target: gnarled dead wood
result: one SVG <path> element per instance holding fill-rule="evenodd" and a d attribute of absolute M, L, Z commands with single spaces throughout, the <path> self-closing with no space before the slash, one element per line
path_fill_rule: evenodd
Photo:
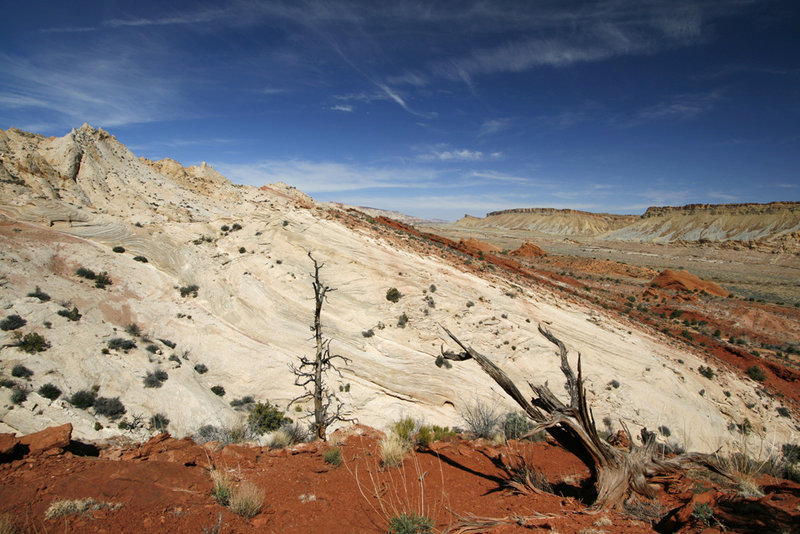
<path fill-rule="evenodd" d="M 534 394 L 533 398 L 528 401 L 505 372 L 483 355 L 466 345 L 446 328 L 441 326 L 448 335 L 464 352 L 458 353 L 442 350 L 442 358 L 455 361 L 475 360 L 484 372 L 488 375 L 509 395 L 536 424 L 528 435 L 532 435 L 545 430 L 564 447 L 578 456 L 591 470 L 596 491 L 596 497 L 591 509 L 596 510 L 621 506 L 629 494 L 637 494 L 649 498 L 655 497 L 654 488 L 648 480 L 662 474 L 671 473 L 690 466 L 703 467 L 726 476 L 715 464 L 711 456 L 694 453 L 668 459 L 655 457 L 656 447 L 654 436 L 643 433 L 643 446 L 634 445 L 632 439 L 629 451 L 619 450 L 601 438 L 597 431 L 594 418 L 587 401 L 583 379 L 580 353 L 577 360 L 577 376 L 573 371 L 569 362 L 565 345 L 547 329 L 539 325 L 538 330 L 544 337 L 557 346 L 561 362 L 561 369 L 567 380 L 567 389 L 570 399 L 568 405 L 556 397 L 546 384 L 540 385 L 529 384 Z"/>

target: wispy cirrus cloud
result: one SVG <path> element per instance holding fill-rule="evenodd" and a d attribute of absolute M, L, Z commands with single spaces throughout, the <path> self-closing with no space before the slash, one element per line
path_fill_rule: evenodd
<path fill-rule="evenodd" d="M 712 91 L 712 92 L 700 94 L 685 94 L 677 95 L 666 101 L 645 108 L 636 113 L 635 119 L 642 120 L 685 120 L 694 118 L 711 110 L 722 97 L 718 91 Z"/>
<path fill-rule="evenodd" d="M 479 136 L 486 136 L 496 134 L 511 127 L 512 123 L 512 119 L 508 118 L 495 118 L 493 119 L 485 119 L 482 124 L 479 131 Z"/>
<path fill-rule="evenodd" d="M 330 110 L 334 111 L 347 112 L 353 112 L 355 108 L 351 105 L 347 104 L 338 104 L 331 107 L 330 106 Z"/>
<path fill-rule="evenodd" d="M 478 151 L 471 151 L 467 149 L 462 149 L 460 150 L 447 150 L 429 153 L 421 155 L 417 158 L 423 161 L 439 161 L 444 162 L 467 161 L 479 161 L 485 158 L 484 152 Z"/>

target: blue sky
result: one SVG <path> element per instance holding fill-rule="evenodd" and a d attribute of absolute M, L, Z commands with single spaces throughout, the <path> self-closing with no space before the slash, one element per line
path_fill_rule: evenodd
<path fill-rule="evenodd" d="M 48 135 L 62 135 L 85 122 L 107 129 L 136 154 L 155 159 L 169 156 L 188 166 L 205 160 L 234 182 L 256 185 L 282 180 L 320 199 L 391 209 L 418 216 L 451 219 L 514 207 L 553 207 L 617 213 L 640 213 L 650 205 L 800 200 L 800 3 L 795 0 L 621 0 L 598 2 L 559 0 L 479 1 L 309 1 L 41 2 L 33 0 L 6 5 L 0 25 L 0 128 L 16 127 Z"/>

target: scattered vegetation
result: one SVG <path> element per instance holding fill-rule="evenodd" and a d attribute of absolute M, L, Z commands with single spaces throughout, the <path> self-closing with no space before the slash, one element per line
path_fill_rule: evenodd
<path fill-rule="evenodd" d="M 17 364 L 12 367 L 11 376 L 19 378 L 27 378 L 35 374 L 30 369 L 25 366 L 21 364 Z"/>
<path fill-rule="evenodd" d="M 755 381 L 759 382 L 763 382 L 766 378 L 766 373 L 763 368 L 759 367 L 760 366 L 753 365 L 745 371 L 748 376 Z"/>
<path fill-rule="evenodd" d="M 139 255 L 133 257 L 133 260 L 139 262 L 144 263 L 148 263 L 148 259 L 146 257 Z"/>
<path fill-rule="evenodd" d="M 369 330 L 362 331 L 362 336 L 365 338 L 369 338 L 374 336 L 374 331 L 373 329 L 369 329 Z"/>
<path fill-rule="evenodd" d="M 262 508 L 265 495 L 264 491 L 251 481 L 244 481 L 239 484 L 233 489 L 228 506 L 231 511 L 236 514 L 247 519 L 251 518 L 258 514 Z"/>
<path fill-rule="evenodd" d="M 712 379 L 715 375 L 713 369 L 707 366 L 699 366 L 698 368 L 698 372 L 703 376 L 709 379 Z"/>
<path fill-rule="evenodd" d="M 27 400 L 27 396 L 28 394 L 27 390 L 19 386 L 15 386 L 12 388 L 11 401 L 13 404 L 18 405 Z"/>
<path fill-rule="evenodd" d="M 508 412 L 503 423 L 503 428 L 506 439 L 519 439 L 530 431 L 533 427 L 532 421 L 521 412 Z"/>
<path fill-rule="evenodd" d="M 113 503 L 96 501 L 90 497 L 85 499 L 61 499 L 53 501 L 45 512 L 45 519 L 49 520 L 76 514 L 82 514 L 96 510 L 108 509 L 114 511 L 122 507 L 122 503 Z"/>
<path fill-rule="evenodd" d="M 476 400 L 475 402 L 465 407 L 459 414 L 464 422 L 468 431 L 476 438 L 482 438 L 489 439 L 495 436 L 499 427 L 502 417 L 495 406 L 481 400 Z"/>
<path fill-rule="evenodd" d="M 150 417 L 148 424 L 150 430 L 153 431 L 163 432 L 167 430 L 170 421 L 165 414 L 161 413 L 156 413 Z"/>
<path fill-rule="evenodd" d="M 241 398 L 234 399 L 229 403 L 231 407 L 238 408 L 250 408 L 255 402 L 253 396 L 248 395 Z"/>
<path fill-rule="evenodd" d="M 408 322 L 408 316 L 404 313 L 398 317 L 398 321 L 397 326 L 401 328 L 405 328 L 405 327 Z"/>
<path fill-rule="evenodd" d="M 95 282 L 95 287 L 101 289 L 105 289 L 107 286 L 112 285 L 112 280 L 105 271 L 104 271 L 96 275 Z"/>
<path fill-rule="evenodd" d="M 199 363 L 194 366 L 194 370 L 199 374 L 205 374 L 208 370 L 208 368 L 205 364 Z"/>
<path fill-rule="evenodd" d="M 341 450 L 339 447 L 335 447 L 326 450 L 323 454 L 323 458 L 326 463 L 333 465 L 338 467 L 341 463 Z"/>
<path fill-rule="evenodd" d="M 127 412 L 123 404 L 118 397 L 109 398 L 103 397 L 99 397 L 94 402 L 94 408 L 96 414 L 105 416 L 112 420 L 118 419 Z"/>
<path fill-rule="evenodd" d="M 398 302 L 402 295 L 398 289 L 394 287 L 391 288 L 386 291 L 386 300 L 394 303 Z"/>
<path fill-rule="evenodd" d="M 58 315 L 66 318 L 71 321 L 77 321 L 83 316 L 79 312 L 78 307 L 73 307 L 71 311 L 65 308 L 58 310 L 57 313 Z"/>
<path fill-rule="evenodd" d="M 87 409 L 93 406 L 95 402 L 96 398 L 96 392 L 89 390 L 79 390 L 71 395 L 69 399 L 68 398 L 70 404 L 79 409 Z"/>
<path fill-rule="evenodd" d="M 137 347 L 136 343 L 132 340 L 127 339 L 123 338 L 111 338 L 107 343 L 107 347 L 111 350 L 121 350 L 127 353 L 130 350 Z"/>
<path fill-rule="evenodd" d="M 34 291 L 27 294 L 28 297 L 34 297 L 38 299 L 42 302 L 48 301 L 52 298 L 48 294 L 43 292 L 37 284 Z"/>
<path fill-rule="evenodd" d="M 97 275 L 93 270 L 83 267 L 79 267 L 76 271 L 76 275 L 83 278 L 90 280 L 95 280 Z"/>
<path fill-rule="evenodd" d="M 164 382 L 168 379 L 168 375 L 166 371 L 159 369 L 155 369 L 157 370 L 147 372 L 147 373 L 143 380 L 143 383 L 146 388 L 160 388 Z"/>
<path fill-rule="evenodd" d="M 194 298 L 198 297 L 199 286 L 195 284 L 185 286 L 181 287 L 180 286 L 179 290 L 181 297 L 191 296 Z"/>
<path fill-rule="evenodd" d="M 121 246 L 117 245 L 119 246 L 114 246 L 112 249 L 113 252 L 118 253 L 124 253 L 125 251 L 125 249 Z"/>
<path fill-rule="evenodd" d="M 410 450 L 410 443 L 402 439 L 395 432 L 389 432 L 391 433 L 379 442 L 380 451 L 382 463 L 385 467 L 395 467 L 401 465 L 406 455 Z"/>
<path fill-rule="evenodd" d="M 58 398 L 63 392 L 56 386 L 51 383 L 47 383 L 39 387 L 37 393 L 41 396 L 50 400 L 54 400 Z"/>
<path fill-rule="evenodd" d="M 20 316 L 15 314 L 13 314 L 8 316 L 0 322 L 0 330 L 7 331 L 15 330 L 24 326 L 28 323 L 26 320 Z"/>
<path fill-rule="evenodd" d="M 225 395 L 225 390 L 223 386 L 219 385 L 214 385 L 216 386 L 211 387 L 211 391 L 216 395 L 221 397 Z"/>
<path fill-rule="evenodd" d="M 285 423 L 292 423 L 291 419 L 287 418 L 283 412 L 268 401 L 264 403 L 258 402 L 252 409 L 247 419 L 248 425 L 256 434 L 261 435 L 267 432 L 279 429 Z"/>
<path fill-rule="evenodd" d="M 433 534 L 434 523 L 433 520 L 423 515 L 418 515 L 415 513 L 411 512 L 409 513 L 403 513 L 398 516 L 392 517 L 389 522 L 388 529 L 388 534 Z"/>
<path fill-rule="evenodd" d="M 31 332 L 21 337 L 18 342 L 17 347 L 21 350 L 27 353 L 32 354 L 45 351 L 50 347 L 50 343 L 41 335 L 35 332 Z"/>

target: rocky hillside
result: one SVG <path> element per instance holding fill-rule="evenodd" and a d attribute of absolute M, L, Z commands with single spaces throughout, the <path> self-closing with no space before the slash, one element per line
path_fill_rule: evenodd
<path fill-rule="evenodd" d="M 680 207 L 651 207 L 641 216 L 597 214 L 571 210 L 558 210 L 542 208 L 516 209 L 488 213 L 485 218 L 466 216 L 454 225 L 463 228 L 501 228 L 529 231 L 534 234 L 548 235 L 596 237 L 604 239 L 664 243 L 680 241 L 709 242 L 741 241 L 800 242 L 800 202 L 774 202 L 766 204 L 693 204 Z"/>
<path fill-rule="evenodd" d="M 793 430 L 789 418 L 774 419 L 776 401 L 762 396 L 756 384 L 720 367 L 724 379 L 712 382 L 692 370 L 707 364 L 703 358 L 655 331 L 624 324 L 599 309 L 588 309 L 533 283 L 517 281 L 499 271 L 469 269 L 457 252 L 391 228 L 359 213 L 321 204 L 284 183 L 258 188 L 233 185 L 207 165 L 185 168 L 173 161 L 152 162 L 138 158 L 108 133 L 86 125 L 60 138 L 48 138 L 12 129 L 0 133 L 0 306 L 3 319 L 18 315 L 23 324 L 0 332 L 0 371 L 5 388 L 0 389 L 0 432 L 27 432 L 71 422 L 76 436 L 85 439 L 109 438 L 120 433 L 119 419 L 131 423 L 163 413 L 173 434 L 186 436 L 206 424 L 229 426 L 243 420 L 242 399 L 269 400 L 283 407 L 301 393 L 288 366 L 313 351 L 309 329 L 313 316 L 310 254 L 323 263 L 323 281 L 338 290 L 330 294 L 321 317 L 333 351 L 351 360 L 329 384 L 361 422 L 382 428 L 404 414 L 442 425 L 460 425 L 459 411 L 479 400 L 507 409 L 511 405 L 490 389 L 481 371 L 469 364 L 441 370 L 434 363 L 442 345 L 449 346 L 439 325 L 444 325 L 507 369 L 519 383 L 563 380 L 551 345 L 534 330 L 537 323 L 546 323 L 574 353 L 581 352 L 596 420 L 623 421 L 636 433 L 641 426 L 671 428 L 671 440 L 697 450 L 715 450 L 744 418 L 786 443 Z M 83 389 L 103 399 L 119 398 L 126 413 L 109 415 L 95 408 L 85 409 L 65 400 Z M 16 335 L 41 335 L 46 343 L 24 351 Z M 108 274 L 109 284 L 87 278 L 89 271 Z M 403 296 L 395 302 L 386 299 L 388 289 L 396 287 Z M 63 392 L 55 401 L 48 398 L 47 383 Z"/>

